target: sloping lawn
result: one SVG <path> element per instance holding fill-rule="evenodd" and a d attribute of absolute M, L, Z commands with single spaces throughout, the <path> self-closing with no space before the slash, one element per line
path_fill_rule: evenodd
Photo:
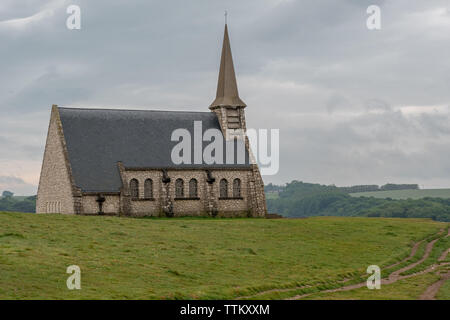
<path fill-rule="evenodd" d="M 366 218 L 345 218 L 327 217 L 300 219 L 210 219 L 202 218 L 150 219 L 0 213 L 0 299 L 166 299 L 181 298 L 230 299 L 274 288 L 292 287 L 310 283 L 334 281 L 363 272 L 372 264 L 383 266 L 396 261 L 408 255 L 413 242 L 438 231 L 445 224 L 429 220 Z M 66 268 L 71 265 L 78 265 L 81 269 L 81 290 L 68 290 Z"/>

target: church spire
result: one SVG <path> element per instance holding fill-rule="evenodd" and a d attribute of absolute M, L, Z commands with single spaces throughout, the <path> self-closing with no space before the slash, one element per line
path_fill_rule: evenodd
<path fill-rule="evenodd" d="M 225 24 L 225 28 L 224 35 L 220 68 L 217 89 L 216 98 L 210 106 L 210 110 L 219 107 L 245 107 L 246 105 L 239 97 L 235 73 L 233 63 L 231 49 L 229 40 L 227 24 Z"/>

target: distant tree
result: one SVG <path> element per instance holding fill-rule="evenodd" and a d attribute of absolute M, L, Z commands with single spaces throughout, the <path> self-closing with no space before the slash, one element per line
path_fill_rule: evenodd
<path fill-rule="evenodd" d="M 275 185 L 271 183 L 270 183 L 264 187 L 265 192 L 279 192 L 283 191 L 285 187 L 280 185 Z"/>
<path fill-rule="evenodd" d="M 378 217 L 429 218 L 439 221 L 450 222 L 450 199 L 432 198 L 397 200 L 390 198 L 384 199 L 372 197 L 352 197 L 347 194 L 348 190 L 332 186 L 328 186 L 317 184 L 306 183 L 299 181 L 292 181 L 285 186 L 283 191 L 279 193 L 279 198 L 267 200 L 268 211 L 272 213 L 276 213 L 291 217 L 324 216 L 359 216 Z M 384 188 L 414 188 L 418 185 L 394 185 L 392 184 Z"/>
<path fill-rule="evenodd" d="M 24 199 L 19 198 L 10 196 L 8 196 L 0 198 L 0 212 L 3 211 L 24 212 L 33 213 L 35 212 L 36 202 L 36 196 L 34 196 L 28 197 Z"/>
<path fill-rule="evenodd" d="M 14 193 L 9 191 L 5 191 L 7 190 L 3 191 L 2 196 L 5 197 L 13 197 Z"/>
<path fill-rule="evenodd" d="M 374 191 L 378 191 L 380 190 L 378 185 L 354 185 L 356 186 L 344 187 L 339 187 L 340 190 L 347 193 L 369 192 Z"/>
<path fill-rule="evenodd" d="M 418 184 L 395 184 L 389 183 L 380 187 L 380 190 L 415 190 L 419 189 L 419 188 Z"/>

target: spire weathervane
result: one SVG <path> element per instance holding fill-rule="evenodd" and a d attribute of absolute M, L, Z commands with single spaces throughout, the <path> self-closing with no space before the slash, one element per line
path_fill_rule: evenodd
<path fill-rule="evenodd" d="M 225 18 L 225 24 L 227 24 L 227 17 L 228 13 L 226 9 L 224 14 Z"/>

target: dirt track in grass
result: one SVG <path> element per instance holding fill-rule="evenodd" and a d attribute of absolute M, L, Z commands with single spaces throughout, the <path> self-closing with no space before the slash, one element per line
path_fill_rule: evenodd
<path fill-rule="evenodd" d="M 435 300 L 436 295 L 441 287 L 445 282 L 446 281 L 450 279 L 450 271 L 444 274 L 441 274 L 441 279 L 429 286 L 424 293 L 420 296 L 420 300 Z M 447 249 L 447 250 L 443 252 L 441 256 L 439 257 L 438 262 L 440 262 L 444 260 L 450 251 L 450 249 Z M 447 233 L 446 237 L 450 237 L 450 228 Z"/>
<path fill-rule="evenodd" d="M 447 265 L 449 263 L 438 263 L 433 265 L 422 271 L 408 275 L 401 275 L 402 273 L 411 269 L 424 262 L 429 256 L 435 244 L 442 237 L 438 237 L 444 232 L 445 229 L 440 229 L 438 233 L 436 234 L 437 238 L 427 243 L 424 254 L 418 261 L 409 264 L 391 273 L 387 279 L 382 279 L 380 283 L 385 285 L 394 283 L 400 280 L 409 278 L 434 271 L 437 266 Z M 311 293 L 296 295 L 286 299 L 290 300 L 301 299 L 319 293 L 330 293 L 342 291 L 347 291 L 357 289 L 366 286 L 366 282 L 362 282 L 360 283 L 344 286 L 338 288 L 326 290 L 322 290 Z M 267 294 L 276 293 L 281 293 L 310 288 L 314 285 L 304 285 L 290 288 L 275 288 L 259 292 L 252 295 L 238 297 L 237 299 L 254 299 Z M 391 269 L 412 259 L 416 254 L 421 244 L 427 240 L 425 239 L 418 241 L 414 244 L 408 257 L 386 267 L 383 269 Z M 433 297 L 445 281 L 434 284 L 429 287 L 435 286 L 429 291 L 434 293 Z M 449 250 L 446 250 L 437 261 L 440 262 L 444 260 Z M 340 281 L 341 284 L 344 284 L 352 279 L 351 278 Z M 448 237 L 449 233 L 445 236 Z"/>
<path fill-rule="evenodd" d="M 449 265 L 449 262 L 442 262 L 446 257 L 450 249 L 445 250 L 436 263 L 421 271 L 407 275 L 400 275 L 404 272 L 412 269 L 426 260 L 429 256 L 435 244 L 439 239 L 448 237 L 450 233 L 450 229 L 448 229 L 448 233 L 443 237 L 438 237 L 427 244 L 425 251 L 421 259 L 397 270 L 391 273 L 387 279 L 381 279 L 381 285 L 388 285 L 396 282 L 400 280 L 411 278 L 420 275 L 436 271 L 436 268 Z M 296 300 L 305 298 L 314 294 L 325 293 L 331 293 L 343 291 L 347 291 L 361 288 L 367 285 L 366 281 L 356 284 L 345 286 L 338 288 L 298 295 L 289 298 L 286 300 Z M 442 275 L 440 280 L 429 286 L 419 299 L 426 300 L 434 299 L 437 293 L 444 282 L 450 278 L 450 272 L 445 273 L 447 274 Z M 401 261 L 387 267 L 387 268 L 391 268 L 412 258 L 417 251 L 419 246 L 424 240 L 415 243 L 409 256 Z M 438 232 L 438 236 L 444 232 L 444 228 Z"/>
<path fill-rule="evenodd" d="M 426 289 L 426 291 L 420 296 L 420 300 L 435 300 L 436 295 L 441 287 L 445 282 L 446 281 L 450 279 L 450 271 L 442 275 L 440 280 L 434 283 Z"/>

